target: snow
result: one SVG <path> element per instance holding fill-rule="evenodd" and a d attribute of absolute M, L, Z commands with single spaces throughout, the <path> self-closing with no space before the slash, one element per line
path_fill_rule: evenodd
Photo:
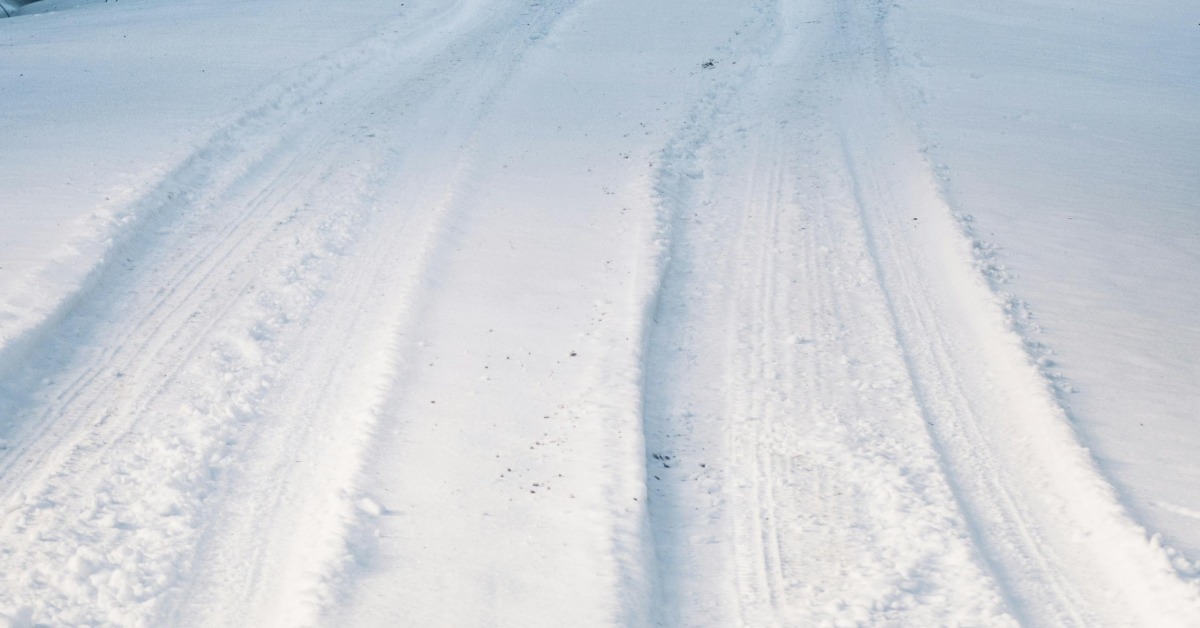
<path fill-rule="evenodd" d="M 1174 3 L 1060 2 L 1010 4 L 985 13 L 964 10 L 952 2 L 927 10 L 898 12 L 898 40 L 910 42 L 904 56 L 923 88 L 922 125 L 956 211 L 975 217 L 972 228 L 981 242 L 996 249 L 997 286 L 1024 301 L 1031 341 L 1050 348 L 1048 375 L 1064 378 L 1064 402 L 1076 418 L 1084 439 L 1138 516 L 1195 558 L 1200 556 L 1200 527 L 1177 509 L 1195 503 L 1200 477 L 1195 409 L 1200 403 L 1200 274 L 1200 212 L 1195 211 L 1200 168 L 1194 152 L 1200 133 L 1194 121 L 1200 75 L 1193 58 L 1200 35 L 1184 7 Z"/>
<path fill-rule="evenodd" d="M 1188 626 L 1200 623 L 1200 466 L 1196 463 L 1200 276 L 1194 115 L 1200 96 L 1194 21 L 1175 3 L 1018 2 L 984 9 L 951 2 L 697 2 L 456 0 L 248 1 L 42 0 L 0 24 L 0 504 L 0 625 L 1039 625 Z"/>

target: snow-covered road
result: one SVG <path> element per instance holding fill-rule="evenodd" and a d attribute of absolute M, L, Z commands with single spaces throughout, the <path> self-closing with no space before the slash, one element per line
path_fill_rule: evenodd
<path fill-rule="evenodd" d="M 922 85 L 896 49 L 887 1 L 415 0 L 402 4 L 363 0 L 346 9 L 342 37 L 304 38 L 305 18 L 280 31 L 277 58 L 212 57 L 230 101 L 202 97 L 147 119 L 154 138 L 126 138 L 113 149 L 138 169 L 63 196 L 87 211 L 13 212 L 0 273 L 0 616 L 14 625 L 270 626 L 855 625 L 1200 626 L 1200 576 L 1193 562 L 1143 525 L 1087 450 L 994 277 L 995 260 L 948 197 L 918 125 Z M 188 0 L 168 11 L 147 0 L 125 0 L 4 21 L 0 36 L 55 32 L 54 19 L 145 38 L 179 15 L 194 18 L 177 36 L 200 48 L 224 23 Z M 25 208 L 45 200 L 44 185 L 6 183 Z M 321 5 L 262 0 L 262 16 Z M 35 70 L 36 46 L 11 53 L 14 67 Z M 9 115 L 40 120 L 29 96 Z M 12 151 L 35 155 L 33 139 L 14 135 Z M 103 161 L 96 146 L 79 149 L 83 166 Z M 41 137 L 61 137 L 62 125 L 45 121 Z M 32 182 L 48 175 L 13 163 Z M 124 168 L 106 161 L 96 178 Z M 100 129 L 139 128 L 125 119 Z"/>

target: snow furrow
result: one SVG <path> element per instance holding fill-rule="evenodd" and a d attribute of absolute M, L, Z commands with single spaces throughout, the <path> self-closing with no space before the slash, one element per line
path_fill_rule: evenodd
<path fill-rule="evenodd" d="M 3 543 L 11 611 L 42 621 L 132 625 L 158 622 L 191 572 L 192 547 L 199 531 L 212 525 L 209 501 L 228 472 L 237 473 L 254 432 L 286 428 L 266 400 L 312 375 L 295 371 L 298 330 L 310 327 L 343 260 L 377 209 L 368 190 L 378 186 L 378 171 L 393 154 L 377 141 L 367 150 L 351 148 L 367 135 L 346 123 L 365 120 L 377 79 L 362 72 L 386 73 L 391 32 L 301 73 L 305 81 L 227 130 L 151 194 L 143 209 L 134 208 L 116 259 L 95 270 L 97 277 L 42 343 L 43 356 L 5 386 L 30 393 L 5 395 L 19 431 L 4 459 L 7 512 Z M 339 334 L 322 335 L 325 346 L 346 355 L 345 336 L 357 333 L 353 316 Z M 324 408 L 331 415 L 362 413 L 352 398 L 344 409 Z M 173 203 L 151 211 L 158 195 Z M 343 455 L 338 462 L 353 468 L 353 455 Z"/>
<path fill-rule="evenodd" d="M 119 273 L 121 265 L 127 265 L 182 215 L 195 207 L 195 197 L 202 189 L 221 189 L 273 158 L 280 159 L 281 145 L 324 93 L 353 80 L 357 71 L 395 45 L 402 22 L 385 26 L 376 37 L 286 73 L 259 91 L 249 106 L 233 116 L 210 139 L 162 176 L 147 192 L 128 190 L 112 199 L 73 226 L 74 235 L 51 262 L 24 283 L 12 288 L 11 302 L 43 303 L 27 296 L 42 292 L 47 284 L 69 286 L 63 298 L 4 319 L 0 332 L 0 376 L 7 376 L 20 367 L 38 347 L 108 274 Z"/>
<path fill-rule="evenodd" d="M 1004 306 L 973 264 L 972 246 L 934 186 L 932 173 L 918 152 L 885 70 L 890 62 L 880 25 L 886 12 L 845 4 L 837 12 L 850 41 L 869 42 L 850 63 L 862 69 L 844 83 L 845 108 L 841 134 L 856 205 L 860 208 L 908 370 L 948 476 L 979 543 L 1014 612 L 1026 623 L 1038 625 L 1191 625 L 1200 614 L 1200 587 L 1179 578 L 1166 552 L 1131 520 L 1073 431 L 1048 382 L 1004 317 Z"/>
<path fill-rule="evenodd" d="M 37 253 L 5 231 L 0 316 L 0 625 L 179 626 L 607 625 L 630 626 L 1191 626 L 1200 618 L 1200 582 L 1183 559 L 1136 519 L 1088 452 L 1028 337 L 945 189 L 947 169 L 931 167 L 913 121 L 923 95 L 900 74 L 888 24 L 895 12 L 924 10 L 888 0 L 779 1 L 477 0 L 342 3 L 319 15 L 331 53 L 307 52 L 305 37 L 282 37 L 260 48 L 273 75 L 240 67 L 241 52 L 204 57 L 214 66 L 180 69 L 162 44 L 142 60 L 159 73 L 113 75 L 115 60 L 131 61 L 125 25 L 145 33 L 204 8 L 195 3 L 54 1 L 44 7 L 89 7 L 0 21 L 0 32 L 56 43 L 15 43 L 0 80 L 32 134 L 9 144 L 25 155 L 66 136 L 54 118 L 79 116 L 88 98 L 35 112 L 38 88 L 161 83 L 163 68 L 230 87 L 231 114 L 201 121 L 226 105 L 178 105 L 116 153 L 165 168 L 111 166 L 70 191 L 38 192 L 106 151 L 82 148 L 62 177 L 19 168 L 31 182 L 12 205 L 45 198 L 86 199 L 88 211 L 18 212 L 12 222 L 62 249 Z M 263 28 L 283 10 L 310 11 L 320 3 L 267 0 L 229 8 Z M 82 32 L 100 26 L 111 52 L 80 63 Z M 138 125 L 108 120 L 83 136 L 95 140 Z M 1154 507 L 1186 519 L 1196 510 L 1174 502 Z M 233 17 L 186 30 L 195 38 Z M 115 176 L 138 182 L 106 194 Z"/>
<path fill-rule="evenodd" d="M 1075 625 L 1100 623 L 1154 625 L 1153 618 L 1182 625 L 1195 616 L 1195 590 L 1172 572 L 1168 556 L 1123 516 L 1110 488 L 1069 433 L 1044 381 L 1003 322 L 1003 309 L 975 269 L 968 245 L 933 188 L 889 80 L 884 6 L 835 3 L 826 10 L 782 12 L 786 37 L 735 107 L 737 123 L 711 130 L 695 170 L 704 176 L 687 198 L 653 337 L 647 409 L 651 495 L 668 624 L 730 623 L 728 603 L 705 603 L 735 597 L 743 625 L 792 625 L 855 622 Z M 1087 565 L 1111 569 L 1111 580 L 1098 583 Z M 1119 581 L 1117 574 L 1135 569 L 1143 575 L 1136 583 Z M 813 59 L 799 42 L 805 38 L 825 54 Z M 721 332 L 730 338 L 724 347 L 711 342 Z M 728 193 L 747 184 L 745 197 Z M 732 592 L 715 581 L 736 582 Z"/>
<path fill-rule="evenodd" d="M 656 536 L 659 542 L 666 625 L 815 625 L 840 623 L 1008 624 L 1002 599 L 975 557 L 968 528 L 959 515 L 907 382 L 885 307 L 828 112 L 831 67 L 808 56 L 838 35 L 819 7 L 786 7 L 773 19 L 782 36 L 729 109 L 726 122 L 712 129 L 695 170 L 704 174 L 683 208 L 653 337 L 646 421 L 651 452 L 648 470 Z"/>

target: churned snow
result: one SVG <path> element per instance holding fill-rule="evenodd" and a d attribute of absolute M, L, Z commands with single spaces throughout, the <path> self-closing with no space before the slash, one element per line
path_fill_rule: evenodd
<path fill-rule="evenodd" d="M 1200 176 L 1194 148 L 1200 141 L 1200 30 L 1178 2 L 1015 2 L 981 8 L 959 2 L 516 0 L 238 0 L 42 0 L 0 24 L 0 625 L 358 626 L 1200 625 L 1200 426 Z"/>

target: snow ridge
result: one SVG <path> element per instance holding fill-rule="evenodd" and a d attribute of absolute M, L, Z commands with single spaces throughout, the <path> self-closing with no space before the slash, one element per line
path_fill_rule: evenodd
<path fill-rule="evenodd" d="M 664 519 L 673 516 L 661 495 L 655 495 L 653 478 L 670 459 L 672 448 L 661 438 L 653 390 L 660 385 L 655 379 L 656 335 L 676 314 L 664 304 L 670 277 L 681 264 L 679 234 L 698 200 L 696 190 L 699 182 L 706 177 L 704 156 L 715 134 L 735 123 L 736 115 L 733 105 L 766 56 L 770 55 L 783 35 L 777 21 L 778 1 L 761 0 L 749 7 L 751 14 L 737 28 L 736 36 L 715 51 L 707 69 L 716 73 L 713 84 L 688 111 L 685 121 L 657 155 L 652 185 L 652 202 L 656 212 L 652 250 L 654 254 L 638 342 L 641 366 L 639 389 L 644 467 L 641 479 L 647 488 L 643 511 L 644 535 L 650 580 L 640 585 L 649 589 L 648 612 L 641 623 L 652 621 L 657 625 L 675 625 L 679 620 L 675 606 L 676 586 L 670 573 L 670 557 L 663 538 Z"/>
<path fill-rule="evenodd" d="M 292 70 L 261 89 L 250 105 L 220 126 L 210 139 L 173 167 L 154 174 L 158 181 L 145 193 L 129 187 L 113 193 L 108 202 L 73 227 L 75 234 L 48 265 L 9 295 L 9 303 L 28 303 L 24 312 L 5 312 L 0 319 L 0 378 L 8 378 L 16 368 L 20 368 L 42 341 L 99 285 L 107 273 L 118 273 L 117 267 L 129 264 L 182 214 L 195 207 L 198 190 L 228 187 L 269 159 L 278 157 L 288 136 L 323 94 L 353 81 L 363 68 L 389 54 L 396 56 L 401 19 L 384 26 L 375 37 Z M 54 302 L 42 297 L 48 287 L 73 286 L 60 291 L 66 296 Z"/>
<path fill-rule="evenodd" d="M 138 201 L 95 214 L 61 266 L 85 269 L 74 292 L 6 345 L 5 414 L 17 417 L 13 445 L 0 460 L 3 470 L 5 586 L 11 615 L 48 623 L 158 624 L 192 567 L 189 550 L 207 517 L 207 501 L 228 473 L 236 472 L 241 443 L 272 416 L 264 404 L 284 376 L 290 339 L 320 307 L 333 269 L 361 235 L 364 222 L 376 210 L 367 193 L 376 177 L 369 154 L 355 168 L 320 171 L 318 148 L 336 138 L 327 132 L 348 116 L 333 104 L 371 87 L 370 74 L 405 47 L 439 41 L 433 34 L 407 39 L 398 24 L 386 26 L 378 36 L 294 71 Z M 125 326 L 99 323 L 119 306 L 146 313 Z M 64 391 L 46 400 L 30 392 L 39 378 L 52 385 L 61 377 Z M 129 340 L 99 353 L 88 348 L 100 334 Z M 338 196 L 295 185 L 294 181 L 330 184 Z M 164 379 L 147 378 L 147 369 L 172 364 Z M 465 18 L 458 11 L 434 15 L 452 26 Z M 314 133 L 303 130 L 314 119 L 328 121 Z M 96 265 L 78 261 L 91 255 L 101 260 Z"/>
<path fill-rule="evenodd" d="M 120 191 L 75 226 L 68 244 L 3 302 L 0 331 L 0 625 L 257 626 L 338 625 L 750 625 L 1190 626 L 1200 615 L 1200 570 L 1141 526 L 1081 443 L 1063 399 L 1071 384 L 1058 375 L 1024 303 L 1004 291 L 1005 270 L 949 194 L 922 141 L 921 96 L 905 75 L 888 27 L 898 5 L 888 0 L 722 2 L 419 0 L 370 8 L 395 14 L 370 37 L 273 78 L 183 158 Z"/>
<path fill-rule="evenodd" d="M 1058 388 L 1028 351 L 1028 340 L 1014 325 L 1006 298 L 995 293 L 978 267 L 977 245 L 938 192 L 932 170 L 920 155 L 897 106 L 874 105 L 861 84 L 852 88 L 845 136 L 847 159 L 855 171 L 855 187 L 909 366 L 934 438 L 946 462 L 947 472 L 987 559 L 1018 617 L 1030 623 L 1090 625 L 1100 621 L 1147 625 L 1190 625 L 1200 613 L 1200 583 L 1183 581 L 1157 539 L 1151 538 L 1130 517 L 1076 435 L 1058 397 Z M 887 42 L 883 30 L 887 11 L 844 7 L 843 14 L 852 28 L 876 30 L 876 41 Z M 864 169 L 853 164 L 877 164 L 864 156 L 882 154 L 909 166 L 894 173 Z M 868 58 L 879 68 L 895 67 L 888 45 L 881 43 Z M 894 226 L 911 212 L 922 228 L 901 231 Z M 939 291 L 922 290 L 914 278 L 944 282 Z M 983 372 L 962 368 L 972 358 L 992 367 Z M 850 120 L 890 120 L 882 125 L 849 126 Z M 887 71 L 879 70 L 880 84 L 893 91 Z M 872 128 L 891 129 L 891 137 L 871 136 Z M 928 261 L 911 253 L 927 251 Z"/>

